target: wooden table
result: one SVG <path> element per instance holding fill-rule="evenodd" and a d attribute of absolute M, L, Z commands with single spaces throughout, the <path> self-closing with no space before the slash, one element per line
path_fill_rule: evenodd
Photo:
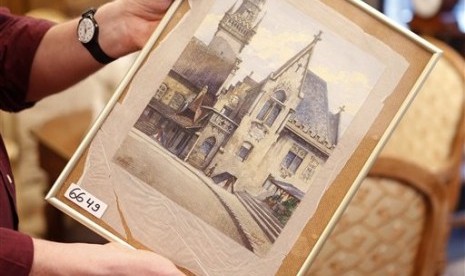
<path fill-rule="evenodd" d="M 32 130 L 33 136 L 37 139 L 38 145 L 39 162 L 41 167 L 46 173 L 48 177 L 47 188 L 45 192 L 47 193 L 55 182 L 81 142 L 90 126 L 92 118 L 92 113 L 88 110 L 84 110 L 65 115 L 55 118 Z M 45 216 L 47 229 L 46 234 L 46 238 L 50 240 L 63 242 L 76 241 L 82 241 L 82 238 L 93 240 L 100 240 L 95 234 L 86 228 L 77 224 L 71 229 L 66 226 L 63 213 L 48 203 L 45 208 Z M 80 237 L 70 237 L 71 232 L 76 232 L 76 227 L 79 228 L 78 232 Z"/>

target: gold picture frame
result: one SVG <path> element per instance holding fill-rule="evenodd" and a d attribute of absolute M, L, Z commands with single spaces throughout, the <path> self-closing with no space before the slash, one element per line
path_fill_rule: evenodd
<path fill-rule="evenodd" d="M 171 259 L 189 275 L 292 275 L 305 273 L 391 133 L 440 56 L 440 50 L 412 33 L 400 27 L 363 2 L 354 0 L 242 0 L 176 0 L 107 105 L 46 197 L 50 203 L 107 239 L 138 248 L 153 250 Z"/>

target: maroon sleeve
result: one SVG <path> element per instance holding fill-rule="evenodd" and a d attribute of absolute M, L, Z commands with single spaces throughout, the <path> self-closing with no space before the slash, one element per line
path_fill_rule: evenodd
<path fill-rule="evenodd" d="M 1 275 L 10 276 L 8 275 L 16 276 L 25 275 L 25 276 L 29 275 L 32 266 L 33 258 L 33 245 L 32 238 L 16 231 L 0 227 L 0 269 Z"/>
<path fill-rule="evenodd" d="M 34 104 L 25 102 L 27 92 L 29 83 L 30 71 L 35 53 L 44 35 L 53 23 L 45 20 L 40 20 L 27 17 L 17 16 L 10 14 L 8 10 L 0 7 L 0 109 L 11 111 L 17 111 L 31 106 Z"/>

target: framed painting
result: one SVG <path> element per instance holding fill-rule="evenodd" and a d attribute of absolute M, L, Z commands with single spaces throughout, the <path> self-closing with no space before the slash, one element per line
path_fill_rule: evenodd
<path fill-rule="evenodd" d="M 411 33 L 400 28 L 362 1 L 342 0 L 201 0 L 195 1 L 177 0 L 151 38 L 47 196 L 49 202 L 107 239 L 133 247 L 149 249 L 168 257 L 189 274 L 202 275 L 292 275 L 305 273 L 391 132 L 441 54 L 438 49 Z"/>

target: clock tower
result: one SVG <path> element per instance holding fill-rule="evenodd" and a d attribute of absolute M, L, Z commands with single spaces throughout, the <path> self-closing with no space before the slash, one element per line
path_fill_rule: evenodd
<path fill-rule="evenodd" d="M 236 9 L 237 2 L 227 11 L 219 23 L 218 28 L 212 40 L 209 45 L 209 48 L 223 58 L 229 61 L 241 63 L 237 58 L 245 46 L 249 44 L 251 40 L 256 33 L 258 27 L 263 17 L 262 10 L 267 0 L 243 0 L 241 4 Z"/>

